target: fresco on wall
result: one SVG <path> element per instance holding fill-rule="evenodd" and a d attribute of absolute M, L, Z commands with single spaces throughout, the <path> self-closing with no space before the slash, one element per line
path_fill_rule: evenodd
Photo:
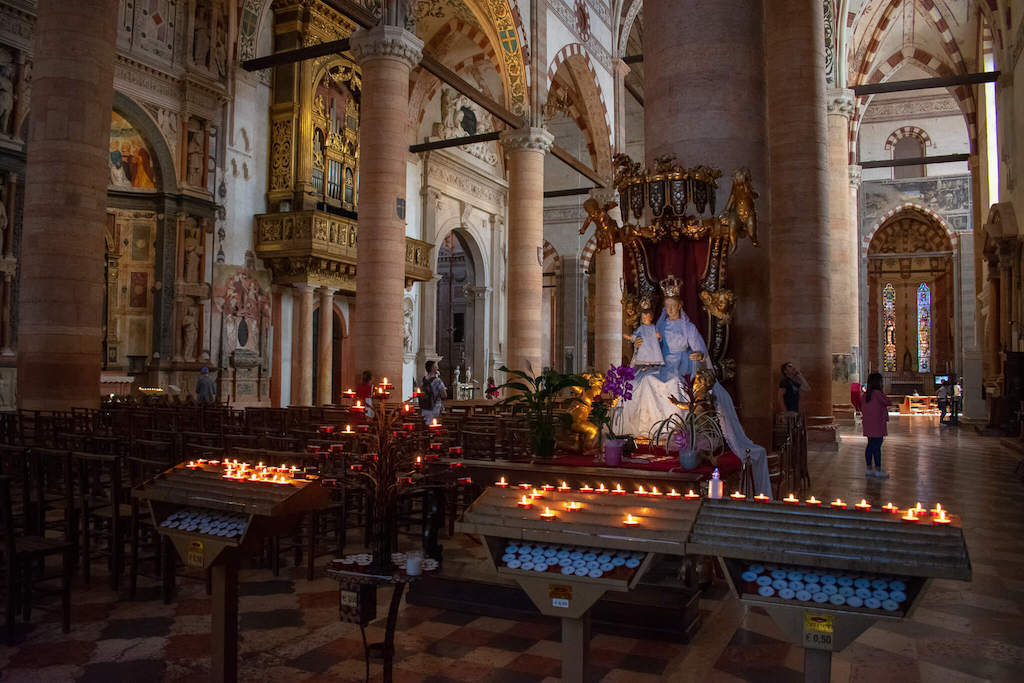
<path fill-rule="evenodd" d="M 153 168 L 153 157 L 148 145 L 142 137 L 130 123 L 116 112 L 112 112 L 109 145 L 109 187 L 120 189 L 155 189 L 155 176 Z"/>
<path fill-rule="evenodd" d="M 972 209 L 970 175 L 964 174 L 896 180 L 864 181 L 860 190 L 860 214 L 861 234 L 866 235 L 883 220 L 888 212 L 908 204 L 915 204 L 934 212 L 954 231 L 966 231 L 972 229 L 971 216 Z"/>

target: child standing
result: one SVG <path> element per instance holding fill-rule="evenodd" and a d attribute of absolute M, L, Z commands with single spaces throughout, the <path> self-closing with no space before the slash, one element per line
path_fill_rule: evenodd
<path fill-rule="evenodd" d="M 661 348 L 661 337 L 654 323 L 653 311 L 647 308 L 641 311 L 641 323 L 632 335 L 624 337 L 634 343 L 635 349 L 631 363 L 631 367 L 640 367 L 661 366 L 665 364 Z"/>
<path fill-rule="evenodd" d="M 886 471 L 881 468 L 881 448 L 883 440 L 887 433 L 888 412 L 889 400 L 882 390 L 882 376 L 878 373 L 871 373 L 868 378 L 862 401 L 862 423 L 863 433 L 867 438 L 867 446 L 865 451 L 866 469 L 865 475 L 884 479 L 890 476 Z"/>

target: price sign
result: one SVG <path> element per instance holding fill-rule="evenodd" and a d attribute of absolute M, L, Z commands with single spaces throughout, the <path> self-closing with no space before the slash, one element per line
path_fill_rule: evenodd
<path fill-rule="evenodd" d="M 551 603 L 553 607 L 568 609 L 572 598 L 572 585 L 563 585 L 549 584 L 549 595 L 551 599 Z"/>
<path fill-rule="evenodd" d="M 807 648 L 826 650 L 834 650 L 834 624 L 832 616 L 804 613 L 803 646 Z"/>
<path fill-rule="evenodd" d="M 197 568 L 205 568 L 205 555 L 203 542 L 199 541 L 192 541 L 188 548 L 186 558 L 186 563 L 188 567 Z"/>

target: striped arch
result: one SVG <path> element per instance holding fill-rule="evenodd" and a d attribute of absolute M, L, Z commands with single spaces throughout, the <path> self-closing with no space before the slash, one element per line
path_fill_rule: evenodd
<path fill-rule="evenodd" d="M 548 67 L 548 100 L 556 91 L 561 90 L 570 95 L 574 105 L 573 118 L 584 134 L 595 170 L 602 176 L 611 177 L 611 129 L 607 107 L 594 66 L 586 49 L 578 43 L 571 43 L 560 50 Z M 565 76 L 557 76 L 564 66 Z"/>
<path fill-rule="evenodd" d="M 543 242 L 543 260 L 542 269 L 545 274 L 551 273 L 554 274 L 559 274 L 561 258 L 554 247 L 546 240 Z"/>
<path fill-rule="evenodd" d="M 424 77 L 414 80 L 416 90 L 410 98 L 409 124 L 413 132 L 417 131 L 425 115 L 427 106 L 437 94 L 443 84 L 423 70 Z M 471 73 L 488 60 L 485 54 L 477 53 L 448 68 L 456 73 L 463 76 L 467 73 Z M 478 84 L 482 93 L 494 100 L 494 95 L 486 83 L 481 81 Z M 497 118 L 493 117 L 492 127 L 497 129 L 499 122 Z"/>
<path fill-rule="evenodd" d="M 891 151 L 899 140 L 908 137 L 913 137 L 919 140 L 923 146 L 934 147 L 934 143 L 926 131 L 916 126 L 904 126 L 890 133 L 885 143 L 885 151 Z"/>
<path fill-rule="evenodd" d="M 876 233 L 895 215 L 903 211 L 914 210 L 924 215 L 933 221 L 944 230 L 955 250 L 957 249 L 958 243 L 956 234 L 942 217 L 933 211 L 917 203 L 908 202 L 892 209 L 878 219 L 870 231 L 861 238 L 861 256 L 863 260 L 867 258 L 869 246 Z"/>
<path fill-rule="evenodd" d="M 580 255 L 579 262 L 581 272 L 585 273 L 589 271 L 592 259 L 597 249 L 596 235 L 592 235 L 586 243 Z"/>
<path fill-rule="evenodd" d="M 621 57 L 626 56 L 627 43 L 634 23 L 638 14 L 642 8 L 643 0 L 625 0 L 622 8 L 620 29 L 617 40 L 615 53 L 617 57 Z"/>
<path fill-rule="evenodd" d="M 919 48 L 908 47 L 895 53 L 879 65 L 871 74 L 866 83 L 885 82 L 903 63 L 908 62 L 916 65 L 935 77 L 953 75 L 953 71 L 948 65 L 930 53 Z M 966 85 L 946 88 L 956 101 L 964 117 L 967 127 L 971 155 L 977 153 L 977 119 L 976 102 L 971 88 Z M 873 97 L 859 99 L 850 127 L 850 144 L 851 164 L 856 163 L 856 144 L 862 118 Z"/>

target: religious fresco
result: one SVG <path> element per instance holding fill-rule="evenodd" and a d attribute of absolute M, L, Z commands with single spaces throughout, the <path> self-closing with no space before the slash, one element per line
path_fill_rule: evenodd
<path fill-rule="evenodd" d="M 959 175 L 926 177 L 900 180 L 864 181 L 860 190 L 860 210 L 859 214 L 861 234 L 866 236 L 882 221 L 888 212 L 910 204 L 918 205 L 935 213 L 954 231 L 968 231 L 972 228 L 971 218 L 972 208 L 970 175 Z"/>
<path fill-rule="evenodd" d="M 156 189 L 152 152 L 144 139 L 129 122 L 117 113 L 112 111 L 109 144 L 109 187 L 117 189 Z"/>

